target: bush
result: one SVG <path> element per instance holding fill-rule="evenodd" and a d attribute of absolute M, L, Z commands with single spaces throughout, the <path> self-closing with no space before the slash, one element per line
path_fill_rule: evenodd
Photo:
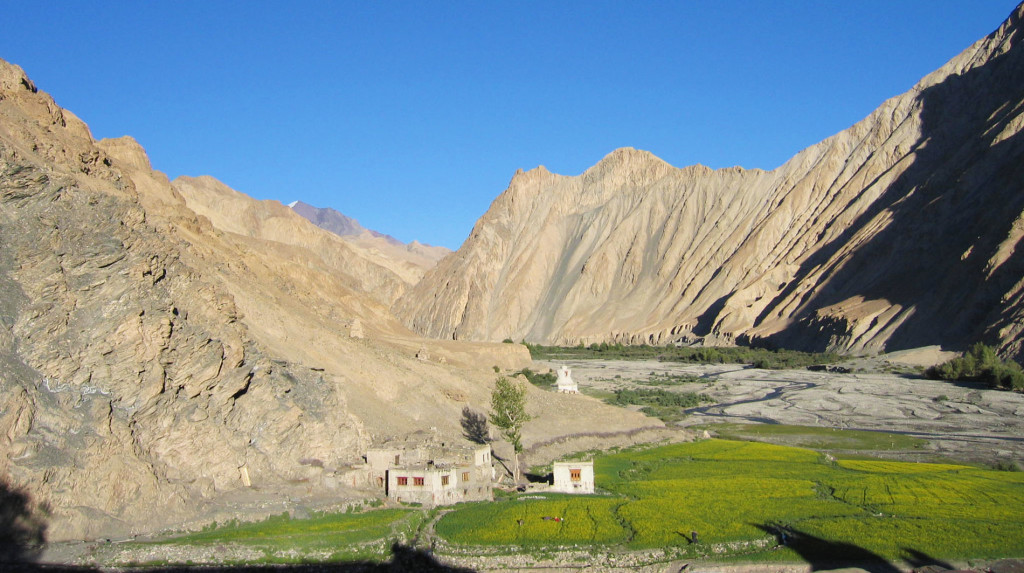
<path fill-rule="evenodd" d="M 549 389 L 553 385 L 556 383 L 557 378 L 555 373 L 553 372 L 544 373 L 534 372 L 528 368 L 525 368 L 520 371 L 513 374 L 516 375 L 522 374 L 531 384 L 541 388 Z"/>

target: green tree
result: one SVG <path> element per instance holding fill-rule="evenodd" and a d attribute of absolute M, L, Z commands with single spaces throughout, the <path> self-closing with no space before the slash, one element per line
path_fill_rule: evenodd
<path fill-rule="evenodd" d="M 519 478 L 519 456 L 523 450 L 521 436 L 522 426 L 532 418 L 526 411 L 526 388 L 524 384 L 512 381 L 504 377 L 498 377 L 492 394 L 490 422 L 498 428 L 502 436 L 512 444 L 514 451 L 514 479 L 518 484 Z"/>

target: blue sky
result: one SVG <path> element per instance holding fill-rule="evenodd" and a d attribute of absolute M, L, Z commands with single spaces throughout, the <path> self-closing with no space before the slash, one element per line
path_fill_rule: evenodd
<path fill-rule="evenodd" d="M 1017 3 L 1007 0 L 822 0 L 627 2 L 580 1 L 506 2 L 361 2 L 14 2 L 5 4 L 0 57 L 23 67 L 36 85 L 87 122 L 97 138 L 133 135 L 147 150 L 154 167 L 170 175 L 211 175 L 252 197 L 333 207 L 370 227 L 400 238 L 457 248 L 517 169 L 544 165 L 558 174 L 577 175 L 619 146 L 647 149 L 672 164 L 773 169 L 803 148 L 842 131 L 994 29 L 1007 17 Z"/>

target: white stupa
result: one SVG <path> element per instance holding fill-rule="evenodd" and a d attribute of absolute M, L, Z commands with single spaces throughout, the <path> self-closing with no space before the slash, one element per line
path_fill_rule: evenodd
<path fill-rule="evenodd" d="M 558 392 L 565 393 L 579 393 L 578 385 L 573 380 L 571 376 L 571 371 L 567 366 L 563 365 L 557 370 L 557 377 L 556 384 Z"/>

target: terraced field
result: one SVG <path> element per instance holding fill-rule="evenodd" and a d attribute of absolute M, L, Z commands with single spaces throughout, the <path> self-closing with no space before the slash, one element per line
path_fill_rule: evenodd
<path fill-rule="evenodd" d="M 818 553 L 864 559 L 901 560 L 914 555 L 945 559 L 990 558 L 1024 555 L 1024 473 L 1004 472 L 959 465 L 860 460 L 833 460 L 811 450 L 760 443 L 708 440 L 599 457 L 595 462 L 598 482 L 607 493 L 593 496 L 536 496 L 462 507 L 440 519 L 435 529 L 439 537 L 454 545 L 552 547 L 619 545 L 629 549 L 665 548 L 678 555 L 700 555 L 712 552 L 745 554 L 747 558 L 798 561 Z M 692 532 L 698 532 L 700 544 L 691 543 Z"/>

